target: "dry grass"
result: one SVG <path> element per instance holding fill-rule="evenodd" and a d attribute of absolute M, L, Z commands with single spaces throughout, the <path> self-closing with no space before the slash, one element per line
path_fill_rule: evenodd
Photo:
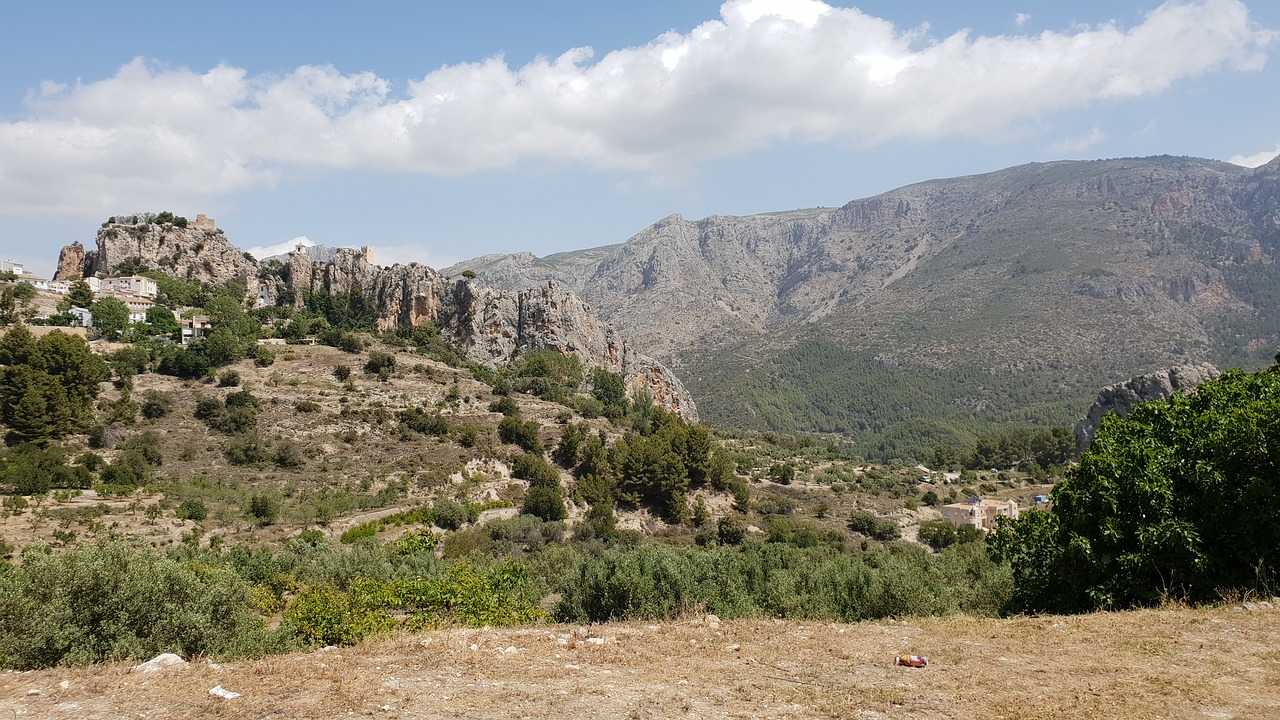
<path fill-rule="evenodd" d="M 397 718 L 758 718 L 1280 718 L 1280 611 L 1219 608 L 1158 610 L 1078 616 L 987 620 L 959 617 L 886 621 L 849 625 L 772 620 L 599 625 L 588 628 L 592 640 L 563 625 L 504 630 L 456 630 L 397 637 L 353 647 L 216 666 L 197 661 L 188 668 L 142 677 L 124 665 L 0 674 L 0 716 L 52 718 L 170 717 L 175 718 L 326 718 L 354 716 Z M 932 664 L 926 669 L 896 668 L 891 661 L 900 652 L 929 654 Z M 229 702 L 209 696 L 208 690 L 218 684 L 244 695 Z"/>

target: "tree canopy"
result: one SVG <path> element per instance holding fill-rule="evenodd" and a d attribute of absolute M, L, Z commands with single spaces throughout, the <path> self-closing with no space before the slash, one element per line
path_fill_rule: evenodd
<path fill-rule="evenodd" d="M 1251 374 L 1232 369 L 1192 394 L 1175 394 L 1170 400 L 1140 404 L 1125 418 L 1108 416 L 1079 464 L 1053 492 L 1053 510 L 1048 513 L 1028 513 L 998 530 L 990 546 L 997 557 L 1011 561 L 1016 580 L 1014 610 L 1064 612 L 1155 604 L 1167 598 L 1197 601 L 1216 599 L 1221 590 L 1274 586 L 1280 567 L 1280 391 L 1280 355 L 1275 366 Z"/>

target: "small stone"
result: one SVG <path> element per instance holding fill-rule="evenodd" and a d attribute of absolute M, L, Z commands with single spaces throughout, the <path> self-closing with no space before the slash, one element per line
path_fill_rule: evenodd
<path fill-rule="evenodd" d="M 179 656 L 172 653 L 163 653 L 151 659 L 132 668 L 133 672 L 137 672 L 147 674 L 162 671 L 171 668 L 185 667 L 188 663 Z"/>

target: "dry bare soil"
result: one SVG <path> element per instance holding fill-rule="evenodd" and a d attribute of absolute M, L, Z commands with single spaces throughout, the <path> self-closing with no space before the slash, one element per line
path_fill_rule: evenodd
<path fill-rule="evenodd" d="M 325 718 L 363 716 L 382 718 L 1037 718 L 1280 718 L 1280 609 L 1175 609 L 995 620 L 960 617 L 877 621 L 851 625 L 767 620 L 720 622 L 707 618 L 656 624 L 607 624 L 588 627 L 542 626 L 512 629 L 446 630 L 368 642 L 357 646 L 218 665 L 198 659 L 186 667 L 143 675 L 124 665 L 0 674 L 0 716 L 23 718 Z M 895 667 L 894 658 L 903 652 L 929 655 L 928 668 Z M 209 694 L 218 686 L 243 694 L 228 701 Z"/>

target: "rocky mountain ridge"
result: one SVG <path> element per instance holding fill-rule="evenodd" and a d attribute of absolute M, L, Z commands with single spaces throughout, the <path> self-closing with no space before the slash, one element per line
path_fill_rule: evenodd
<path fill-rule="evenodd" d="M 690 419 L 698 419 L 696 404 L 679 379 L 665 365 L 640 352 L 607 323 L 602 322 L 578 296 L 552 282 L 516 292 L 474 285 L 468 278 L 453 279 L 421 264 L 378 266 L 371 263 L 367 252 L 338 248 L 329 261 L 313 261 L 300 252 L 289 256 L 287 264 L 262 264 L 232 245 L 221 230 L 156 224 L 134 225 L 107 223 L 98 231 L 96 251 L 86 252 L 78 242 L 62 249 L 57 278 L 116 274 L 124 267 L 146 266 L 188 281 L 217 285 L 233 281 L 247 286 L 246 296 L 266 305 L 282 303 L 301 309 L 308 294 L 357 295 L 371 301 L 377 312 L 378 330 L 433 323 L 470 358 L 492 367 L 500 367 L 527 349 L 547 349 L 577 356 L 587 368 L 599 367 L 622 375 L 630 395 L 647 392 L 657 404 Z"/>
<path fill-rule="evenodd" d="M 849 423 L 828 421 L 832 405 L 868 403 L 864 396 L 810 403 L 816 393 L 829 392 L 801 376 L 871 363 L 879 384 L 909 384 L 943 373 L 963 376 L 939 408 L 964 422 L 1004 422 L 1019 413 L 1035 422 L 1072 423 L 1084 414 L 1099 385 L 1186 362 L 1250 366 L 1270 360 L 1280 339 L 1280 273 L 1275 262 L 1280 239 L 1280 158 L 1256 170 L 1202 158 L 1164 157 L 1036 163 L 976 176 L 923 182 L 837 207 L 691 221 L 670 215 L 620 244 L 538 258 L 526 253 L 475 258 L 445 271 L 473 270 L 483 283 L 506 288 L 553 279 L 574 290 L 637 343 L 681 371 L 708 419 L 766 429 L 844 432 Z M 852 429 L 884 430 L 883 414 L 867 411 Z M 825 348 L 816 368 L 797 356 L 814 344 Z M 779 410 L 800 400 L 803 411 Z M 904 402 L 888 397 L 884 403 L 900 409 Z"/>

